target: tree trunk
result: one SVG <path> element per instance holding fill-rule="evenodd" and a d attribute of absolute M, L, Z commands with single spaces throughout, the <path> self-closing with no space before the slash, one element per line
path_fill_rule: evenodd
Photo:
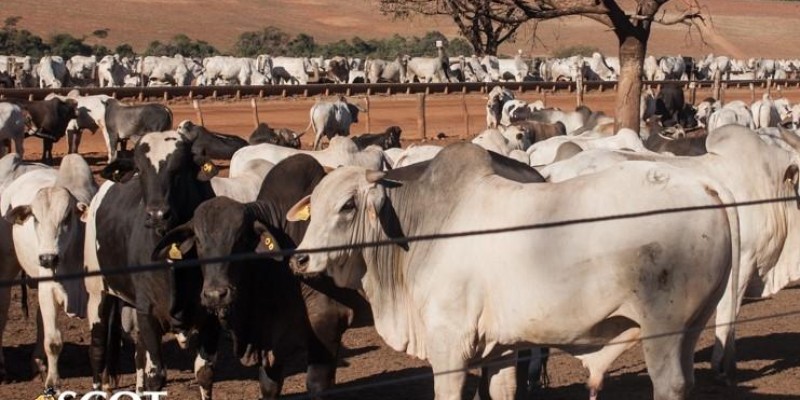
<path fill-rule="evenodd" d="M 616 130 L 628 128 L 638 133 L 640 129 L 640 100 L 642 89 L 642 79 L 643 63 L 646 55 L 647 39 L 645 35 L 627 34 L 623 32 L 618 32 L 620 43 L 619 54 L 621 73 L 620 71 L 615 111 L 616 117 Z"/>

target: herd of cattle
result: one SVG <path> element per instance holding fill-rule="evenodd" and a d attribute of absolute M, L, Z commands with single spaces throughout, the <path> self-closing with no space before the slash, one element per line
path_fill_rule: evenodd
<path fill-rule="evenodd" d="M 312 106 L 309 127 L 315 132 L 314 150 L 300 150 L 300 133 L 260 124 L 248 141 L 184 121 L 174 126 L 170 109 L 158 104 L 128 106 L 106 96 L 55 96 L 40 102 L 0 103 L 0 140 L 14 139 L 18 151 L 0 160 L 0 281 L 12 280 L 23 271 L 35 279 L 80 272 L 103 273 L 80 279 L 38 283 L 40 323 L 35 358 L 46 388 L 59 389 L 58 358 L 64 343 L 55 319 L 59 309 L 88 319 L 93 389 L 113 387 L 123 333 L 135 342 L 136 391 L 159 391 L 167 381 L 161 336 L 172 331 L 181 346 L 197 353 L 194 368 L 202 399 L 211 399 L 215 362 L 223 332 L 233 338 L 233 352 L 243 365 L 256 367 L 263 398 L 279 396 L 287 363 L 299 356 L 307 363 L 307 391 L 316 399 L 333 386 L 343 331 L 355 324 L 372 323 L 391 348 L 431 361 L 436 399 L 459 399 L 469 365 L 537 346 L 560 347 L 580 358 L 589 372 L 588 386 L 594 399 L 613 360 L 641 340 L 656 399 L 683 399 L 692 387 L 694 348 L 702 328 L 716 311 L 716 340 L 711 364 L 721 379 L 732 379 L 735 366 L 733 325 L 745 295 L 766 298 L 800 277 L 800 202 L 769 202 L 741 208 L 719 207 L 731 203 L 797 197 L 800 178 L 800 105 L 766 96 L 752 105 L 703 101 L 697 108 L 685 103 L 680 87 L 664 85 L 659 93 L 644 93 L 641 134 L 625 129 L 615 133 L 613 119 L 584 107 L 566 112 L 523 102 L 501 87 L 493 88 L 486 105 L 487 127 L 469 143 L 400 146 L 401 127 L 393 126 L 380 133 L 347 137 L 360 110 L 344 98 Z M 532 382 L 537 364 L 484 366 L 481 384 L 493 399 L 511 399 Z M 70 152 L 58 168 L 22 160 L 21 142 L 28 135 L 39 136 L 47 143 L 70 135 Z M 99 130 L 110 148 L 100 187 L 77 149 L 83 129 Z M 422 235 L 498 230 L 494 235 L 471 235 L 443 240 L 414 240 Z M 0 287 L 0 333 L 6 325 L 11 288 Z M 136 272 L 131 269 L 157 261 L 171 262 L 174 267 Z M 215 160 L 230 159 L 229 176 L 220 178 Z M 503 228 L 550 223 L 549 229 L 509 230 Z M 700 207 L 709 209 L 671 214 L 650 211 Z M 641 212 L 643 217 L 605 220 L 606 216 Z M 208 260 L 195 269 L 181 266 L 190 259 Z M 562 224 L 558 221 L 596 220 L 600 222 Z M 6 372 L 0 351 L 0 377 Z M 327 148 L 316 149 L 327 136 Z"/>
<path fill-rule="evenodd" d="M 619 59 L 595 53 L 590 57 L 574 56 L 567 58 L 523 58 L 521 51 L 513 58 L 466 56 L 449 57 L 440 48 L 438 57 L 423 57 L 399 56 L 393 60 L 345 57 L 293 57 L 260 55 L 255 58 L 223 56 L 215 56 L 199 59 L 177 55 L 173 57 L 106 55 L 98 60 L 97 56 L 74 56 L 67 60 L 57 56 L 44 56 L 36 62 L 29 56 L 0 56 L 0 87 L 13 88 L 57 88 L 74 86 L 121 87 L 151 86 L 305 84 L 313 83 L 450 82 L 551 81 L 582 79 L 592 81 L 616 81 L 620 73 Z M 652 81 L 696 79 L 708 80 L 719 74 L 723 79 L 739 80 L 796 79 L 800 70 L 800 59 L 768 59 L 754 58 L 743 60 L 711 55 L 701 58 L 674 56 L 648 56 L 644 63 L 643 78 Z"/>

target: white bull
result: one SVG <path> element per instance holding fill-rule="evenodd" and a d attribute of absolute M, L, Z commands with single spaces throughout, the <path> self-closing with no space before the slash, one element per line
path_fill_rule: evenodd
<path fill-rule="evenodd" d="M 358 165 L 374 169 L 382 169 L 386 162 L 382 151 L 376 146 L 370 146 L 360 152 L 355 144 L 350 138 L 338 136 L 331 139 L 329 146 L 325 149 L 317 151 L 300 150 L 266 143 L 243 147 L 232 156 L 230 167 L 230 177 L 239 177 L 245 175 L 248 168 L 248 162 L 257 159 L 265 160 L 273 164 L 277 164 L 282 160 L 296 154 L 307 154 L 313 157 L 325 167 L 336 168 L 342 165 Z"/>
<path fill-rule="evenodd" d="M 286 216 L 291 221 L 311 215 L 308 230 L 291 264 L 298 273 L 327 273 L 337 284 L 363 288 L 372 308 L 376 330 L 391 348 L 431 362 L 436 399 L 460 399 L 469 366 L 537 343 L 558 346 L 578 356 L 589 370 L 588 385 L 594 397 L 613 361 L 627 349 L 641 341 L 656 400 L 684 399 L 693 385 L 694 346 L 725 287 L 732 266 L 738 267 L 738 219 L 734 210 L 718 208 L 690 214 L 691 220 L 670 215 L 654 215 L 639 219 L 624 219 L 587 224 L 571 224 L 548 229 L 505 232 L 492 237 L 473 235 L 444 240 L 402 242 L 389 246 L 347 247 L 353 245 L 440 233 L 471 232 L 681 207 L 716 206 L 732 201 L 725 188 L 713 181 L 661 163 L 632 162 L 593 176 L 557 184 L 541 183 L 522 184 L 494 174 L 489 153 L 471 144 L 456 144 L 442 151 L 417 180 L 402 182 L 384 180 L 384 174 L 355 167 L 343 167 L 329 173 L 308 197 L 297 203 Z M 513 399 L 515 394 L 514 367 L 488 365 L 490 394 L 493 399 Z M 303 254 L 303 250 L 344 246 L 344 250 Z"/>
<path fill-rule="evenodd" d="M 64 62 L 62 58 L 58 56 L 43 56 L 38 65 L 39 87 L 42 88 L 61 88 L 66 84 L 69 74 Z"/>
<path fill-rule="evenodd" d="M 9 223 L 13 223 L 13 239 L 16 255 L 23 270 L 31 277 L 52 277 L 56 272 L 60 274 L 79 273 L 83 271 L 83 251 L 84 228 L 81 219 L 97 189 L 89 165 L 78 155 L 66 155 L 59 170 L 47 168 L 29 172 L 14 180 L 7 188 L 0 201 L 0 209 Z M 67 280 L 62 282 L 50 281 L 38 283 L 38 298 L 44 333 L 44 349 L 47 356 L 47 374 L 44 387 L 58 389 L 60 378 L 58 368 L 58 358 L 64 343 L 60 331 L 56 325 L 57 305 L 63 306 L 68 315 L 85 316 L 86 292 L 82 280 Z"/>
<path fill-rule="evenodd" d="M 0 102 L 0 141 L 13 140 L 16 152 L 20 157 L 24 156 L 24 149 L 23 142 L 26 132 L 30 129 L 27 125 L 27 118 L 29 118 L 20 106 L 12 103 Z M 2 146 L 2 154 L 6 151 L 5 146 Z"/>
<path fill-rule="evenodd" d="M 604 137 L 597 137 L 592 131 L 586 134 L 574 136 L 556 136 L 540 142 L 535 143 L 527 149 L 530 159 L 530 166 L 541 166 L 550 164 L 554 162 L 559 146 L 564 143 L 569 142 L 575 143 L 584 150 L 598 148 L 617 150 L 622 149 L 627 149 L 644 153 L 649 153 L 639 136 L 633 131 L 629 129 L 622 129 L 615 135 Z"/>
<path fill-rule="evenodd" d="M 696 157 L 671 157 L 599 150 L 592 150 L 579 154 L 568 160 L 551 165 L 542 170 L 542 175 L 551 181 L 558 182 L 608 169 L 626 160 L 658 160 L 685 169 L 698 176 L 707 176 L 725 186 L 739 203 L 759 200 L 784 198 L 796 195 L 800 160 L 797 151 L 800 147 L 797 137 L 783 135 L 789 142 L 771 136 L 759 135 L 743 127 L 732 125 L 719 128 L 707 141 L 708 154 Z M 800 212 L 793 202 L 773 202 L 738 207 L 741 235 L 741 269 L 737 279 L 738 285 L 734 291 L 727 291 L 717 307 L 716 322 L 716 343 L 712 357 L 712 367 L 724 377 L 730 378 L 735 368 L 734 345 L 734 328 L 730 323 L 736 317 L 729 314 L 732 305 L 738 313 L 746 293 L 752 297 L 769 297 L 800 277 L 800 230 L 796 229 L 800 219 Z"/>

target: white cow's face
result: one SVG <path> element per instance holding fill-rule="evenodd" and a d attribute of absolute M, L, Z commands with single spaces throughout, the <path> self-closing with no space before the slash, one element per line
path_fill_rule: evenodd
<path fill-rule="evenodd" d="M 384 187 L 377 182 L 384 176 L 379 172 L 366 170 L 359 167 L 341 167 L 327 175 L 315 189 L 311 196 L 301 200 L 287 214 L 287 220 L 303 220 L 310 217 L 310 222 L 304 238 L 298 247 L 299 251 L 321 248 L 347 246 L 377 240 L 380 225 L 379 218 L 386 196 Z M 292 267 L 298 272 L 308 274 L 326 272 L 340 285 L 350 287 L 364 275 L 363 263 L 355 262 L 361 258 L 362 250 L 349 248 L 319 253 L 298 254 L 292 258 Z"/>
<path fill-rule="evenodd" d="M 58 266 L 59 262 L 65 258 L 65 253 L 71 242 L 79 237 L 82 233 L 79 229 L 81 216 L 88 210 L 88 205 L 77 201 L 66 189 L 59 187 L 48 187 L 40 190 L 36 195 L 30 205 L 14 207 L 6 217 L 12 222 L 21 225 L 32 221 L 38 244 L 38 252 L 40 265 L 45 268 L 54 269 Z"/>

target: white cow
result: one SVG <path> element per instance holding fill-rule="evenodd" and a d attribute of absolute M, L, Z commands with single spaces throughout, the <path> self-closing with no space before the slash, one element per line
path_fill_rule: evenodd
<path fill-rule="evenodd" d="M 600 80 L 605 81 L 613 81 L 618 79 L 618 71 L 613 70 L 607 63 L 603 55 L 596 52 L 590 57 L 584 57 L 584 65 L 583 72 L 584 76 L 587 80 L 596 81 Z"/>
<path fill-rule="evenodd" d="M 400 238 L 441 233 L 471 232 L 681 207 L 717 205 L 732 201 L 726 189 L 714 181 L 661 163 L 631 162 L 600 174 L 556 184 L 516 182 L 495 174 L 489 153 L 472 144 L 457 144 L 442 150 L 420 178 L 405 182 L 383 181 L 383 173 L 347 166 L 330 172 L 308 197 L 297 203 L 286 215 L 290 221 L 310 215 L 309 227 L 291 264 L 298 273 L 327 273 L 338 285 L 363 288 L 372 308 L 376 330 L 391 348 L 431 362 L 436 399 L 460 399 L 469 366 L 535 344 L 549 344 L 577 355 L 589 370 L 588 385 L 594 398 L 611 363 L 628 348 L 641 341 L 656 400 L 683 400 L 693 385 L 694 347 L 730 276 L 731 266 L 738 267 L 738 218 L 732 209 L 713 209 L 691 214 L 691 221 L 671 214 L 588 224 L 571 224 L 552 229 L 513 231 L 492 236 L 474 235 L 445 240 L 402 242 L 389 246 L 347 248 L 339 251 L 302 254 L 303 250 L 360 244 Z M 493 399 L 513 399 L 515 394 L 514 366 L 489 365 L 489 391 Z"/>
<path fill-rule="evenodd" d="M 448 63 L 447 58 L 433 57 L 415 57 L 405 56 L 406 74 L 406 82 L 414 82 L 416 80 L 423 83 L 440 83 L 449 81 L 445 67 Z"/>
<path fill-rule="evenodd" d="M 707 141 L 708 154 L 695 157 L 671 157 L 599 150 L 586 151 L 568 160 L 548 166 L 541 173 L 550 180 L 558 182 L 610 168 L 625 160 L 658 160 L 686 169 L 698 176 L 707 176 L 726 186 L 737 203 L 795 196 L 797 191 L 800 139 L 785 134 L 777 136 L 759 135 L 744 127 L 730 125 L 718 129 Z M 728 323 L 736 317 L 730 314 L 732 304 L 737 314 L 745 295 L 753 297 L 769 297 L 791 282 L 800 279 L 800 230 L 793 229 L 800 221 L 800 212 L 793 202 L 775 202 L 736 208 L 740 220 L 741 240 L 741 267 L 735 291 L 726 291 L 717 307 L 716 324 L 717 343 L 713 350 L 712 365 L 716 371 L 729 378 L 735 368 L 735 358 L 733 352 L 734 327 Z"/>
<path fill-rule="evenodd" d="M 81 219 L 97 189 L 89 165 L 78 155 L 71 154 L 64 157 L 59 170 L 47 168 L 29 172 L 14 180 L 6 189 L 0 201 L 0 209 L 9 223 L 13 223 L 13 239 L 16 255 L 25 273 L 32 277 L 49 277 L 55 274 L 79 273 L 83 271 L 83 251 L 84 228 Z M 56 324 L 57 306 L 61 305 L 69 316 L 85 316 L 86 292 L 82 280 L 68 280 L 61 282 L 51 281 L 38 283 L 38 297 L 44 332 L 44 347 L 47 358 L 47 375 L 44 387 L 59 389 L 58 357 L 63 346 L 61 334 Z"/>
<path fill-rule="evenodd" d="M 98 66 L 97 57 L 93 55 L 89 56 L 76 55 L 67 60 L 65 65 L 67 69 L 72 82 L 77 82 L 83 85 L 94 81 Z"/>
<path fill-rule="evenodd" d="M 619 131 L 616 135 L 605 137 L 599 137 L 590 131 L 586 134 L 571 136 L 556 136 L 540 142 L 535 143 L 527 149 L 530 159 L 530 165 L 537 167 L 547 165 L 554 162 L 559 147 L 566 142 L 571 142 L 576 144 L 584 150 L 598 148 L 619 150 L 620 149 L 627 149 L 638 152 L 645 153 L 650 153 L 644 145 L 638 134 L 630 129 L 624 128 Z"/>
<path fill-rule="evenodd" d="M 413 143 L 404 149 L 396 148 L 389 149 L 384 151 L 386 157 L 392 168 L 398 168 L 427 161 L 433 159 L 443 148 L 442 146 L 432 145 L 421 145 Z"/>
<path fill-rule="evenodd" d="M 141 59 L 136 69 L 138 73 L 146 77 L 148 81 L 148 86 L 164 86 L 175 85 L 180 86 L 189 84 L 192 78 L 192 74 L 187 66 L 186 60 L 179 54 L 174 57 L 158 56 L 147 56 Z"/>
<path fill-rule="evenodd" d="M 118 55 L 106 55 L 97 63 L 97 75 L 99 87 L 118 87 L 126 85 L 126 78 L 130 78 L 130 75 L 133 71 L 126 66 L 120 59 Z"/>
<path fill-rule="evenodd" d="M 769 95 L 765 93 L 760 101 L 758 100 L 752 104 L 751 109 L 753 121 L 753 129 L 758 129 L 768 127 L 777 127 L 781 121 L 781 117 L 775 104 L 772 100 Z"/>
<path fill-rule="evenodd" d="M 486 112 L 486 116 L 487 128 L 497 128 L 502 118 L 503 107 L 505 103 L 515 98 L 513 93 L 509 90 L 501 86 L 495 86 L 490 92 L 487 99 Z"/>
<path fill-rule="evenodd" d="M 406 83 L 406 71 L 405 60 L 398 56 L 394 61 L 390 61 L 378 59 L 372 59 L 368 58 L 365 62 L 365 77 L 366 83 L 378 83 L 382 82 L 401 83 Z"/>
<path fill-rule="evenodd" d="M 258 73 L 255 59 L 243 57 L 219 56 L 204 58 L 203 63 L 204 70 L 203 74 L 208 83 L 213 83 L 218 79 L 228 82 L 234 82 L 239 85 L 247 85 L 251 84 L 251 78 L 254 72 Z"/>
<path fill-rule="evenodd" d="M 66 84 L 69 74 L 64 62 L 60 56 L 43 56 L 38 65 L 39 87 L 42 88 L 61 88 Z"/>
<path fill-rule="evenodd" d="M 230 165 L 230 176 L 236 177 L 244 176 L 248 168 L 248 162 L 255 159 L 265 160 L 271 163 L 276 164 L 294 154 L 307 154 L 313 157 L 321 164 L 326 167 L 335 168 L 342 165 L 359 165 L 374 169 L 382 169 L 386 162 L 383 153 L 378 146 L 370 146 L 360 152 L 355 144 L 350 138 L 339 136 L 331 138 L 329 146 L 325 149 L 317 151 L 301 150 L 265 143 L 243 147 L 233 154 Z"/>
<path fill-rule="evenodd" d="M 312 62 L 308 58 L 290 57 L 279 56 L 274 58 L 268 55 L 259 55 L 256 60 L 256 66 L 258 71 L 271 80 L 273 84 L 307 84 L 309 80 L 309 73 L 312 68 Z"/>
<path fill-rule="evenodd" d="M 226 196 L 239 202 L 244 203 L 255 201 L 258 195 L 262 182 L 268 173 L 275 165 L 268 161 L 260 159 L 253 159 L 244 163 L 241 170 L 237 170 L 237 176 L 223 177 L 215 176 L 211 178 L 210 182 L 213 190 L 216 196 Z"/>

